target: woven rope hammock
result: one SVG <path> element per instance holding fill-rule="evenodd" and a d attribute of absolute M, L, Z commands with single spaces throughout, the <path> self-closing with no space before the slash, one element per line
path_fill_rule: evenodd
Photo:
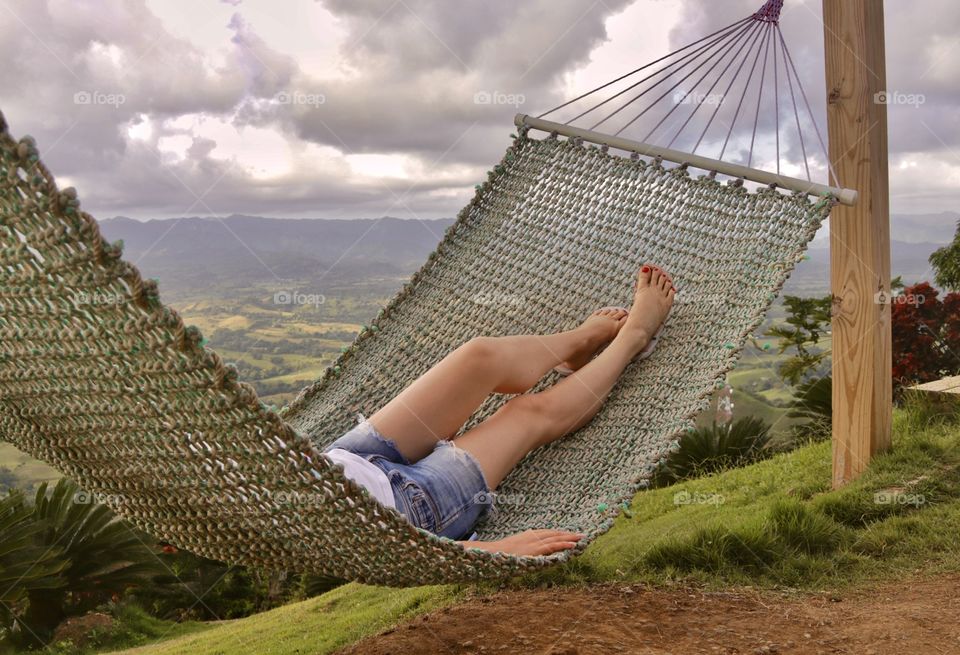
<path fill-rule="evenodd" d="M 507 152 L 423 266 L 327 372 L 279 413 L 267 408 L 190 326 L 159 300 L 157 286 L 121 257 L 121 247 L 104 242 L 94 218 L 81 210 L 73 189 L 58 190 L 32 139 L 13 140 L 0 116 L 0 437 L 69 475 L 141 529 L 190 551 L 226 562 L 318 573 L 385 585 L 430 584 L 514 575 L 562 561 L 575 553 L 528 559 L 471 550 L 414 528 L 395 510 L 382 507 L 319 452 L 354 424 L 357 412 L 371 414 L 460 343 L 474 336 L 550 332 L 572 327 L 597 306 L 627 303 L 638 262 L 655 262 L 671 272 L 681 293 L 655 355 L 629 367 L 600 413 L 583 429 L 528 456 L 502 484 L 497 509 L 477 530 L 487 540 L 530 528 L 557 527 L 587 533 L 578 550 L 609 527 L 624 503 L 647 482 L 730 368 L 833 203 L 833 197 L 811 200 L 806 192 L 756 191 L 654 162 L 612 154 L 579 138 L 534 138 L 523 125 Z M 486 418 L 508 398 L 493 395 L 466 426 Z M 536 388 L 554 383 L 552 372 Z"/>

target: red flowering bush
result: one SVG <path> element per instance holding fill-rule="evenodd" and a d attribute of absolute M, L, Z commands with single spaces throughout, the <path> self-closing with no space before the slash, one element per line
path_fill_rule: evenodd
<path fill-rule="evenodd" d="M 960 372 L 960 293 L 950 292 L 940 301 L 939 292 L 928 283 L 924 282 L 903 289 L 902 293 L 891 298 L 891 305 L 893 352 L 893 378 L 895 386 L 931 381 Z"/>

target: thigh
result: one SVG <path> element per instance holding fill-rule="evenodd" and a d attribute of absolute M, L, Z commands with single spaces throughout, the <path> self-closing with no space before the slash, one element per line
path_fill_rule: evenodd
<path fill-rule="evenodd" d="M 325 450 L 339 448 L 363 457 L 374 455 L 381 457 L 391 462 L 402 464 L 409 464 L 409 462 L 393 441 L 381 435 L 368 420 L 364 420 L 329 445 Z"/>
<path fill-rule="evenodd" d="M 395 441 L 402 453 L 411 461 L 416 461 L 430 453 L 438 441 L 452 438 L 491 392 L 489 340 L 473 339 L 452 352 L 370 417 L 371 423 L 385 436 Z"/>

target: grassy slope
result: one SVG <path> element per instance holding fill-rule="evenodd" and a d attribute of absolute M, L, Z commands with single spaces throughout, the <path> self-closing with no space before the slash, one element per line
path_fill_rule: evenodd
<path fill-rule="evenodd" d="M 240 620 L 211 623 L 206 631 L 123 652 L 129 654 L 171 655 L 190 654 L 241 654 L 274 655 L 300 653 L 327 653 L 394 624 L 407 617 L 432 610 L 454 602 L 458 594 L 452 587 L 427 587 L 395 590 L 354 584 L 349 584 L 307 601 L 293 604 Z"/>
<path fill-rule="evenodd" d="M 915 571 L 920 561 L 929 575 L 941 570 L 960 570 L 960 430 L 923 410 L 896 412 L 894 451 L 877 458 L 869 471 L 857 481 L 838 491 L 830 491 L 830 444 L 811 445 L 761 463 L 661 489 L 637 494 L 627 515 L 572 563 L 510 583 L 519 587 L 568 582 L 574 584 L 616 580 L 661 582 L 679 577 L 717 588 L 738 584 L 809 589 L 844 588 Z M 132 651 L 138 653 L 325 653 L 405 618 L 453 602 L 463 591 L 455 587 L 391 590 L 350 584 L 307 602 L 290 605 L 264 614 L 215 626 L 199 634 Z M 876 502 L 876 492 L 902 494 L 892 503 Z"/>

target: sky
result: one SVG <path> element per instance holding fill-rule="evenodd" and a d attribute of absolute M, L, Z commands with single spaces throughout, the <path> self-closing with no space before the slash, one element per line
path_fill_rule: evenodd
<path fill-rule="evenodd" d="M 541 112 L 754 12 L 761 0 L 201 0 L 0 0 L 0 106 L 15 137 L 31 134 L 61 187 L 76 186 L 85 210 L 101 218 L 122 215 L 138 219 L 243 214 L 283 217 L 372 218 L 386 215 L 422 219 L 455 216 L 510 143 L 514 114 Z M 950 0 L 888 0 L 885 5 L 892 212 L 909 214 L 957 211 L 960 185 L 960 3 Z M 786 0 L 780 23 L 817 123 L 825 131 L 823 37 L 819 0 Z M 756 166 L 774 166 L 772 111 L 760 117 Z M 804 170 L 796 136 L 782 127 L 781 166 L 792 176 Z M 814 177 L 827 174 L 810 118 L 802 116 Z M 728 157 L 744 159 L 753 119 L 736 129 Z"/>

